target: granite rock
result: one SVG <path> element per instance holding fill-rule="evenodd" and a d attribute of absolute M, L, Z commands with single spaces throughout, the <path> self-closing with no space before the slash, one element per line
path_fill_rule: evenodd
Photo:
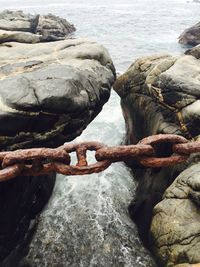
<path fill-rule="evenodd" d="M 57 16 L 51 14 L 45 15 L 36 14 L 38 15 L 25 14 L 21 11 L 12 11 L 6 10 L 0 13 L 0 43 L 8 42 L 10 41 L 24 43 L 32 43 L 52 41 L 56 41 L 64 39 L 70 35 L 70 34 L 76 30 L 75 27 L 66 20 Z"/>
<path fill-rule="evenodd" d="M 69 39 L 57 42 L 30 44 L 10 43 L 6 43 L 0 46 L 0 123 L 5 126 L 0 129 L 0 137 L 1 143 L 0 148 L 15 149 L 23 147 L 48 146 L 54 147 L 72 139 L 81 134 L 82 131 L 88 124 L 100 111 L 103 105 L 108 99 L 110 94 L 110 90 L 115 78 L 115 71 L 110 57 L 106 49 L 102 46 L 94 42 L 83 39 Z"/>
<path fill-rule="evenodd" d="M 184 55 L 175 57 L 168 55 L 154 55 L 156 56 L 147 57 L 136 60 L 123 75 L 119 77 L 114 87 L 121 98 L 121 103 L 126 124 L 127 132 L 126 144 L 134 144 L 144 137 L 156 134 L 176 134 L 181 135 L 189 139 L 199 140 L 200 130 L 200 61 L 196 58 L 190 55 Z M 194 248 L 193 254 L 184 254 L 186 250 L 186 246 L 181 242 L 185 235 L 183 226 L 178 233 L 173 225 L 173 220 L 176 216 L 179 225 L 183 225 L 190 224 L 190 217 L 195 220 L 199 215 L 199 207 L 190 210 L 191 214 L 187 219 L 186 216 L 188 209 L 185 203 L 182 209 L 176 210 L 177 203 L 167 199 L 162 201 L 165 191 L 173 182 L 179 174 L 196 162 L 196 171 L 195 175 L 198 175 L 199 159 L 198 155 L 190 158 L 186 164 L 181 164 L 174 167 L 160 168 L 155 169 L 151 168 L 146 169 L 135 165 L 131 162 L 127 162 L 133 168 L 136 179 L 138 179 L 138 186 L 135 198 L 129 206 L 129 211 L 131 216 L 138 225 L 139 232 L 144 242 L 153 252 L 160 266 L 171 266 L 181 263 L 198 263 L 199 257 L 195 251 L 196 238 L 198 238 L 198 233 L 194 232 L 194 241 L 191 237 L 191 252 Z M 162 145 L 159 148 L 159 156 L 168 156 L 171 152 L 167 145 Z M 177 246 L 163 245 L 161 240 L 165 238 L 165 232 L 169 242 L 175 238 L 175 242 Z M 197 204 L 191 203 L 191 198 L 187 197 L 185 202 L 195 206 Z M 151 234 L 149 236 L 152 219 L 153 212 L 153 223 Z M 162 213 L 157 213 L 158 207 L 162 207 Z M 184 174 L 185 179 L 187 180 L 189 171 Z M 171 264 L 171 258 L 176 254 L 172 265 Z"/>
<path fill-rule="evenodd" d="M 115 79 L 115 71 L 110 56 L 104 47 L 94 42 L 82 38 L 78 39 L 70 39 L 54 42 L 29 44 L 14 42 L 4 42 L 0 46 L 0 150 L 11 150 L 34 147 L 55 147 L 73 139 L 80 134 L 101 110 L 103 105 L 109 99 L 111 87 Z M 20 177 L 0 184 L 0 254 L 0 267 L 16 267 L 27 252 L 27 247 L 38 224 L 38 216 L 51 195 L 55 181 L 55 174 L 38 177 Z M 30 34 L 31 39 L 34 34 L 21 31 L 20 34 Z M 21 28 L 25 29 L 24 23 Z M 31 24 L 26 21 L 26 25 Z"/>
<path fill-rule="evenodd" d="M 186 45 L 190 45 L 194 46 L 200 44 L 200 22 L 191 27 L 185 30 L 179 37 L 179 43 Z"/>

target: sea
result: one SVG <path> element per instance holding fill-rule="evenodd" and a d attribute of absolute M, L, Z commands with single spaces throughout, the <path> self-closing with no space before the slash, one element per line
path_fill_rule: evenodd
<path fill-rule="evenodd" d="M 179 35 L 187 28 L 200 21 L 200 5 L 199 1 L 185 0 L 94 0 L 11 0 L 0 0 L 0 9 L 22 10 L 34 14 L 38 13 L 42 14 L 51 13 L 65 18 L 70 22 L 74 24 L 77 30 L 74 34 L 74 37 L 85 37 L 96 41 L 104 45 L 109 51 L 114 63 L 118 75 L 122 74 L 138 57 L 160 53 L 166 53 L 177 55 L 184 53 L 187 47 L 179 44 L 178 39 Z M 79 176 L 69 177 L 58 176 L 53 195 L 48 205 L 41 216 L 42 220 L 47 221 L 58 213 L 54 211 L 60 211 L 66 221 L 69 219 L 65 213 L 72 214 L 70 207 L 75 211 L 74 206 L 81 203 L 74 200 L 73 205 L 70 205 L 70 199 L 82 198 L 83 203 L 86 196 L 89 202 L 96 202 L 95 204 L 87 209 L 87 213 L 94 213 L 104 205 L 110 208 L 110 214 L 115 210 L 114 203 L 122 199 L 123 205 L 122 209 L 127 209 L 129 202 L 134 196 L 136 185 L 133 177 L 134 175 L 128 168 L 121 163 L 116 163 L 103 173 L 90 176 L 86 176 L 83 178 Z M 102 111 L 86 129 L 80 137 L 76 138 L 75 142 L 96 140 L 111 145 L 115 145 L 123 143 L 125 134 L 125 124 L 120 105 L 120 100 L 117 94 L 112 90 L 110 99 L 104 106 Z M 96 201 L 93 192 L 103 191 L 107 191 L 106 195 L 110 197 L 99 199 L 97 193 Z M 96 231 L 102 231 L 100 219 Z M 120 193 L 112 187 L 121 185 Z M 76 223 L 76 217 L 75 215 L 70 223 Z M 121 266 L 130 266 L 127 259 L 127 263 Z M 65 212 L 63 211 L 64 207 L 61 203 L 65 203 Z M 120 217 L 120 210 L 116 210 Z M 145 266 L 141 261 L 141 266 Z M 99 266 L 94 264 L 89 266 Z M 91 153 L 90 158 L 94 157 Z M 86 267 L 83 262 L 82 266 Z M 115 197 L 115 201 L 111 199 Z"/>

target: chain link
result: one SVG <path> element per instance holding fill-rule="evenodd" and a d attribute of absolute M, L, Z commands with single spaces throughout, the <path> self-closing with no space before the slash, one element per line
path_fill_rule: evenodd
<path fill-rule="evenodd" d="M 200 142 L 190 142 L 182 136 L 169 134 L 161 134 L 144 138 L 139 143 L 135 145 L 119 146 L 111 147 L 101 143 L 95 142 L 87 142 L 75 144 L 64 144 L 64 145 L 54 149 L 48 148 L 43 148 L 25 149 L 13 151 L 0 152 L 0 160 L 1 164 L 0 175 L 0 182 L 12 179 L 20 175 L 23 176 L 38 176 L 51 173 L 58 173 L 66 175 L 82 175 L 96 173 L 100 172 L 108 168 L 112 163 L 121 161 L 132 160 L 142 166 L 156 168 L 170 166 L 185 162 L 189 158 L 190 154 L 200 152 Z M 95 151 L 96 162 L 92 164 L 88 164 L 87 159 L 87 150 Z M 76 152 L 77 160 L 77 164 L 75 165 L 70 164 L 71 160 L 70 153 Z"/>

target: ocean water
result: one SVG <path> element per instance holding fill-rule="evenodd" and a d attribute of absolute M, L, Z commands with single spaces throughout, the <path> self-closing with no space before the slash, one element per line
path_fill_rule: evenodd
<path fill-rule="evenodd" d="M 106 0 L 61 0 L 57 1 L 53 0 L 0 0 L 0 4 L 1 9 L 23 10 L 32 13 L 52 13 L 65 18 L 76 26 L 77 30 L 74 36 L 88 37 L 99 42 L 107 47 L 113 59 L 118 74 L 124 72 L 135 59 L 141 56 L 157 53 L 164 53 L 179 54 L 184 52 L 186 47 L 179 45 L 177 39 L 184 29 L 200 21 L 200 4 L 189 0 Z M 57 231 L 59 222 L 58 218 L 62 217 L 59 236 L 65 235 L 67 223 L 74 224 L 78 227 L 77 216 L 73 213 L 79 210 L 79 208 L 90 216 L 96 215 L 95 223 L 91 226 L 97 233 L 101 233 L 105 230 L 102 222 L 102 209 L 106 216 L 106 220 L 110 221 L 110 215 L 115 214 L 122 226 L 126 227 L 127 222 L 124 221 L 124 216 L 128 216 L 127 212 L 127 207 L 130 201 L 134 196 L 136 184 L 129 170 L 122 163 L 112 165 L 105 173 L 88 176 L 84 176 L 84 178 L 79 176 L 69 177 L 58 176 L 54 192 L 50 202 L 41 216 L 41 222 L 38 229 L 42 232 L 49 227 L 54 241 L 58 239 L 58 235 Z M 81 141 L 96 140 L 110 145 L 114 145 L 123 142 L 125 131 L 125 127 L 120 105 L 120 100 L 116 93 L 112 92 L 110 100 L 104 107 L 102 111 L 75 142 Z M 137 247 L 129 251 L 124 250 L 124 265 L 118 266 L 133 266 L 130 258 L 135 254 L 135 261 L 139 264 L 136 266 L 145 266 L 144 260 L 137 250 Z M 33 252 L 38 251 L 34 247 L 38 244 L 38 240 L 42 237 L 37 233 L 33 244 Z M 94 255 L 93 260 L 95 264 L 91 261 L 89 266 L 98 266 L 98 257 Z M 132 233 L 133 239 L 138 240 L 137 232 L 133 225 Z M 91 244 L 98 250 L 99 247 L 96 240 L 90 240 Z M 48 266 L 48 256 L 46 262 L 42 262 L 37 266 Z M 90 205 L 84 206 L 83 203 L 86 199 Z M 50 254 L 55 252 L 55 247 L 52 247 Z M 87 266 L 83 261 L 80 266 Z M 80 241 L 77 238 L 76 248 Z M 76 233 L 73 233 L 74 238 L 76 241 Z M 73 205 L 70 203 L 73 198 Z M 87 235 L 87 230 L 83 232 Z M 40 251 L 44 251 L 43 246 Z"/>
<path fill-rule="evenodd" d="M 140 56 L 149 54 L 162 52 L 173 53 L 178 53 L 182 52 L 184 48 L 177 43 L 177 38 L 184 29 L 199 21 L 200 3 L 193 2 L 193 0 L 108 0 L 61 0 L 57 1 L 53 0 L 0 0 L 0 9 L 19 9 L 34 13 L 48 13 L 50 12 L 68 19 L 75 25 L 77 29 L 76 36 L 81 36 L 93 38 L 106 46 L 109 50 L 113 59 L 118 72 L 124 71 L 134 59 Z"/>

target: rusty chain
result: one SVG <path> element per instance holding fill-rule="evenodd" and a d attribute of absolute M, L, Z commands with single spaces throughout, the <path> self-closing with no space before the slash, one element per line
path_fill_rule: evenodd
<path fill-rule="evenodd" d="M 189 141 L 182 136 L 170 134 L 160 134 L 144 138 L 140 142 L 135 145 L 119 146 L 110 147 L 98 142 L 85 142 L 77 144 L 65 144 L 55 149 L 49 148 L 42 148 L 24 149 L 13 151 L 0 152 L 0 160 L 1 164 L 0 175 L 0 182 L 12 179 L 20 175 L 23 176 L 37 176 L 52 173 L 58 173 L 66 175 L 80 175 L 96 173 L 100 172 L 109 167 L 112 163 L 121 161 L 132 160 L 138 164 L 146 167 L 150 167 L 154 168 L 170 166 L 181 163 L 186 161 L 191 154 L 200 152 L 200 142 L 194 141 Z M 87 150 L 95 151 L 96 163 L 88 164 L 87 159 Z M 74 165 L 70 164 L 71 160 L 70 153 L 76 152 L 78 164 Z"/>

